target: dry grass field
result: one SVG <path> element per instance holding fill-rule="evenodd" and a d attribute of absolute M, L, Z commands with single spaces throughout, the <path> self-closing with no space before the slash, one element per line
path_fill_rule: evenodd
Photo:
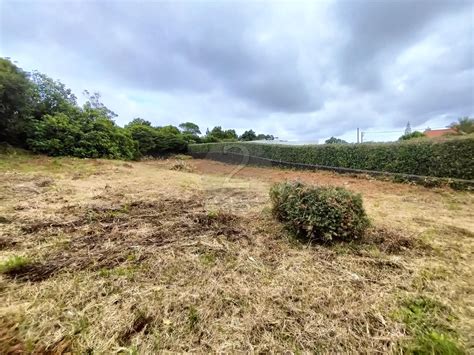
<path fill-rule="evenodd" d="M 237 171 L 235 166 L 204 160 L 128 162 L 17 155 L 0 155 L 0 353 L 150 353 L 162 351 L 180 352 L 279 352 L 446 353 L 469 353 L 474 351 L 474 297 L 473 293 L 474 197 L 472 193 L 422 187 L 351 177 L 324 172 L 303 172 L 266 168 L 246 167 Z M 271 216 L 268 192 L 272 182 L 295 178 L 309 183 L 338 185 L 361 193 L 373 226 L 367 237 L 357 243 L 325 245 L 308 244 L 294 239 Z"/>

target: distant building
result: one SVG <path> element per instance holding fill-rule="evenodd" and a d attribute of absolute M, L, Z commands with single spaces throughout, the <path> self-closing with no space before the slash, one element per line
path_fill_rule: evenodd
<path fill-rule="evenodd" d="M 447 134 L 457 134 L 458 132 L 452 128 L 440 129 L 432 129 L 428 128 L 423 132 L 425 136 L 429 138 L 433 138 L 443 136 Z"/>

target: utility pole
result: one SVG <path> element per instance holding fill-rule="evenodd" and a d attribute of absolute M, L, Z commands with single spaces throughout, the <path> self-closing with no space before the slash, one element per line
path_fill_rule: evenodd
<path fill-rule="evenodd" d="M 359 128 L 357 128 L 357 143 L 359 143 Z"/>

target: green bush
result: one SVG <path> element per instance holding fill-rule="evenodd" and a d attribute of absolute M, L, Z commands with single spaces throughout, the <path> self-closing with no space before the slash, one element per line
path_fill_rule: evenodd
<path fill-rule="evenodd" d="M 320 187 L 310 186 L 297 182 L 285 182 L 274 185 L 269 192 L 273 206 L 272 212 L 277 219 L 285 223 L 287 227 L 299 237 L 326 242 L 340 240 L 349 241 L 361 237 L 370 223 L 363 207 L 361 196 L 339 187 Z"/>
<path fill-rule="evenodd" d="M 379 171 L 438 177 L 444 177 L 474 180 L 474 161 L 471 156 L 474 149 L 474 136 L 469 136 L 437 140 L 410 140 L 401 142 L 391 143 L 341 144 L 307 145 L 299 146 L 291 145 L 248 143 L 239 142 L 223 143 L 191 144 L 188 148 L 190 154 L 222 153 L 226 151 L 240 154 L 244 151 L 253 156 L 291 163 L 299 163 L 366 170 Z"/>
<path fill-rule="evenodd" d="M 40 120 L 35 121 L 32 125 L 30 136 L 27 142 L 30 149 L 38 153 L 42 153 L 53 156 L 67 156 L 98 158 L 125 159 L 134 159 L 137 155 L 137 144 L 126 130 L 120 127 L 116 126 L 114 122 L 105 117 L 97 118 L 89 118 L 80 113 L 72 117 L 62 113 L 52 115 L 46 115 Z"/>

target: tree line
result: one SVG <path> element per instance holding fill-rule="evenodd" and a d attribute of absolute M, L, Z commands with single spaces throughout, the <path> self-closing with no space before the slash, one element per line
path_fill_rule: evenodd
<path fill-rule="evenodd" d="M 135 159 L 149 154 L 154 156 L 185 152 L 189 143 L 203 143 L 229 141 L 247 141 L 263 139 L 267 140 L 274 139 L 272 135 L 257 134 L 251 129 L 238 136 L 233 128 L 226 130 L 219 126 L 209 129 L 202 135 L 199 126 L 191 122 L 185 122 L 176 127 L 172 125 L 162 126 L 154 126 L 148 121 L 137 117 L 122 128 L 113 121 L 117 115 L 103 104 L 99 93 L 91 93 L 85 90 L 86 102 L 82 106 L 78 105 L 76 96 L 63 83 L 37 71 L 29 73 L 18 67 L 9 58 L 0 58 L 0 142 L 5 142 L 11 145 L 54 156 L 68 155 L 78 157 L 124 159 Z"/>

